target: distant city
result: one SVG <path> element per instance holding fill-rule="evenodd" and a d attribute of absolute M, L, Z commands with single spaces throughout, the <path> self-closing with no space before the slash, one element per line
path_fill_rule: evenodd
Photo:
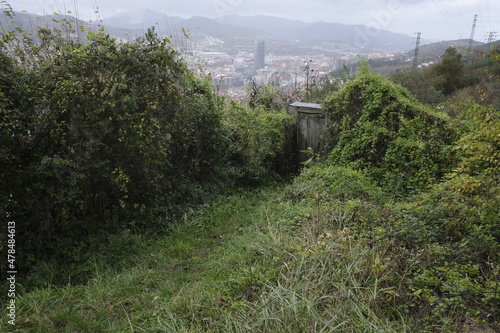
<path fill-rule="evenodd" d="M 405 58 L 407 52 L 402 51 L 396 52 L 369 52 L 361 55 L 355 52 L 347 52 L 336 55 L 315 54 L 308 56 L 282 55 L 266 52 L 266 41 L 262 39 L 255 39 L 253 52 L 241 51 L 232 56 L 227 53 L 213 50 L 220 49 L 224 41 L 208 35 L 204 38 L 197 40 L 196 47 L 189 42 L 188 45 L 196 48 L 191 50 L 182 52 L 186 61 L 192 70 L 204 75 L 210 75 L 214 88 L 220 93 L 232 99 L 245 99 L 248 91 L 246 87 L 250 84 L 262 85 L 269 84 L 280 88 L 285 91 L 291 91 L 299 89 L 304 86 L 306 82 L 319 81 L 321 77 L 341 70 L 345 67 L 349 70 L 354 70 L 353 64 L 363 59 L 382 59 L 388 61 L 403 60 L 410 62 L 412 58 Z"/>

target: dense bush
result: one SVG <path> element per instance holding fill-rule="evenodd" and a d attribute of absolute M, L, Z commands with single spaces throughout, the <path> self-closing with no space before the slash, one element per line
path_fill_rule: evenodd
<path fill-rule="evenodd" d="M 418 189 L 420 194 L 401 201 L 387 201 L 384 206 L 372 204 L 361 190 L 353 197 L 363 200 L 352 214 L 352 201 L 347 201 L 344 209 L 337 213 L 341 217 L 350 213 L 349 226 L 355 235 L 380 255 L 382 288 L 388 288 L 387 303 L 379 306 L 407 313 L 413 318 L 415 330 L 426 332 L 443 331 L 455 331 L 471 318 L 498 328 L 498 290 L 500 237 L 498 225 L 500 189 L 500 142 L 499 111 L 493 106 L 482 106 L 471 102 L 459 104 L 447 103 L 446 108 L 455 119 L 450 120 L 419 104 L 404 90 L 365 70 L 325 103 L 330 115 L 329 139 L 332 150 L 327 163 L 361 170 L 377 182 L 385 198 L 392 197 L 394 192 L 409 194 Z M 321 185 L 314 191 L 324 196 L 324 189 L 331 189 L 340 196 L 345 190 L 335 185 L 341 177 L 325 178 L 325 166 L 304 172 L 293 187 L 306 188 L 313 182 Z M 315 220 L 329 222 L 329 216 L 339 211 L 338 204 L 321 201 L 323 206 Z M 359 180 L 348 182 L 359 186 Z M 482 104 L 488 104 L 484 98 Z"/>
<path fill-rule="evenodd" d="M 237 181 L 246 184 L 255 185 L 263 181 L 270 180 L 276 175 L 287 176 L 295 171 L 294 162 L 294 118 L 283 108 L 266 108 L 262 105 L 257 104 L 252 108 L 242 106 L 235 103 L 230 103 L 225 110 L 225 126 L 230 131 L 233 144 L 229 150 L 232 167 L 237 173 Z"/>
<path fill-rule="evenodd" d="M 465 132 L 455 146 L 459 159 L 458 166 L 452 173 L 448 174 L 445 181 L 434 186 L 428 191 L 416 197 L 411 201 L 395 205 L 388 223 L 384 223 L 384 237 L 395 240 L 395 245 L 402 254 L 398 258 L 400 271 L 394 270 L 396 278 L 409 295 L 413 291 L 412 301 L 420 305 L 420 311 L 416 315 L 421 317 L 420 325 L 427 326 L 435 325 L 443 330 L 452 330 L 457 324 L 472 317 L 479 321 L 488 322 L 498 326 L 499 307 L 500 301 L 498 294 L 500 272 L 498 268 L 500 248 L 500 227 L 499 223 L 500 209 L 500 183 L 499 178 L 500 126 L 498 110 L 468 104 L 461 106 L 462 118 L 467 125 Z"/>
<path fill-rule="evenodd" d="M 68 247 L 99 231 L 113 232 L 128 227 L 153 227 L 151 223 L 155 217 L 169 218 L 190 202 L 198 202 L 207 188 L 222 185 L 226 178 L 227 149 L 229 142 L 227 132 L 222 125 L 221 101 L 213 94 L 208 83 L 197 78 L 189 71 L 166 40 L 160 40 L 151 30 L 142 42 L 119 44 L 103 33 L 90 34 L 88 42 L 80 43 L 58 39 L 50 40 L 54 49 L 50 55 L 25 70 L 18 80 L 14 80 L 7 59 L 2 64 L 4 83 L 2 87 L 2 112 L 7 148 L 2 147 L 2 163 L 8 164 L 6 169 L 2 168 L 2 183 L 8 185 L 2 199 L 12 220 L 18 223 L 19 248 L 31 254 L 29 260 L 34 261 L 33 250 L 42 258 L 44 254 L 64 257 L 68 252 Z M 22 122 L 18 121 L 15 104 L 22 106 Z M 14 84 L 19 85 L 19 96 L 9 94 Z M 15 96 L 14 102 L 6 99 L 11 96 Z"/>
<path fill-rule="evenodd" d="M 344 200 L 351 200 L 358 199 L 378 201 L 383 201 L 382 190 L 371 182 L 368 178 L 359 171 L 344 167 L 325 165 L 320 164 L 310 168 L 304 169 L 300 175 L 300 180 L 290 186 L 290 194 L 292 198 L 309 197 L 317 197 L 327 201 L 339 199 Z"/>
<path fill-rule="evenodd" d="M 2 147 L 0 151 L 2 192 L 1 208 L 9 214 L 3 218 L 17 222 L 20 267 L 31 267 L 44 258 L 61 262 L 69 262 L 76 258 L 72 249 L 96 237 L 107 243 L 107 235 L 129 229 L 168 230 L 169 225 L 190 205 L 204 202 L 209 194 L 239 183 L 252 185 L 274 174 L 288 175 L 291 169 L 293 121 L 284 108 L 264 105 L 267 96 L 261 93 L 252 108 L 226 104 L 213 92 L 208 80 L 196 77 L 180 58 L 167 39 L 160 39 L 151 28 L 144 38 L 130 43 L 119 43 L 101 31 L 89 32 L 86 41 L 74 40 L 56 30 L 41 29 L 30 39 L 28 33 L 21 39 L 10 33 L 4 33 L 1 45 L 6 53 L 0 59 L 0 99 Z"/>
<path fill-rule="evenodd" d="M 500 130 L 490 117 L 485 123 L 473 130 L 455 145 L 460 161 L 456 170 L 445 177 L 444 181 L 434 185 L 418 195 L 400 201 L 384 200 L 391 195 L 390 189 L 375 186 L 357 170 L 320 164 L 304 170 L 284 192 L 301 210 L 288 210 L 285 221 L 296 238 L 299 234 L 313 244 L 317 241 L 317 247 L 306 247 L 316 254 L 331 242 L 350 249 L 358 245 L 370 254 L 370 259 L 363 260 L 357 267 L 367 264 L 358 270 L 376 278 L 376 287 L 371 287 L 374 292 L 381 290 L 383 295 L 377 299 L 376 308 L 384 318 L 396 318 L 403 314 L 412 330 L 420 332 L 460 332 L 472 322 L 477 329 L 490 327 L 498 329 L 500 273 L 499 268 L 500 256 L 499 209 L 500 188 L 496 168 L 498 148 L 496 143 Z M 466 106 L 464 113 L 488 112 L 475 106 Z M 339 260 L 338 251 L 327 249 L 328 257 Z M 349 234 L 348 239 L 343 240 L 342 234 Z M 479 160 L 487 162 L 478 167 Z M 480 117 L 469 120 L 477 122 Z M 481 153 L 476 152 L 482 146 Z M 305 279 L 309 283 L 315 280 Z"/>
<path fill-rule="evenodd" d="M 9 200 L 9 194 L 6 188 L 12 188 L 16 186 L 16 171 L 15 164 L 20 152 L 20 136 L 26 133 L 23 127 L 23 118 L 20 109 L 18 94 L 20 94 L 20 80 L 21 76 L 14 66 L 10 58 L 0 52 L 0 172 L 2 200 L 0 200 L 0 211 L 4 212 L 8 212 L 7 208 Z"/>
<path fill-rule="evenodd" d="M 444 115 L 439 114 L 422 105 L 412 97 L 408 91 L 378 75 L 371 73 L 367 67 L 363 67 L 357 77 L 345 85 L 342 90 L 325 101 L 324 106 L 328 113 L 329 123 L 326 135 L 330 151 L 329 164 L 348 166 L 364 171 L 381 185 L 390 187 L 395 193 L 407 193 L 421 190 L 440 179 L 450 169 L 452 156 L 451 147 L 455 136 Z"/>

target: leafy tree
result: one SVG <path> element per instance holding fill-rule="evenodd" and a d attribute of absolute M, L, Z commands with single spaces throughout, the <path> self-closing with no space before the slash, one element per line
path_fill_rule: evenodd
<path fill-rule="evenodd" d="M 280 111 L 287 107 L 290 102 L 289 97 L 281 90 L 271 85 L 262 85 L 258 86 L 254 81 L 251 86 L 248 101 L 248 106 L 253 109 L 258 107 L 262 107 L 270 111 L 274 110 L 278 110 Z"/>
<path fill-rule="evenodd" d="M 440 103 L 444 101 L 444 96 L 442 92 L 438 90 L 432 85 L 431 78 L 428 71 L 418 71 L 412 70 L 410 71 L 397 71 L 390 76 L 390 79 L 394 82 L 402 86 L 412 93 L 412 95 L 422 103 L 431 105 Z"/>
<path fill-rule="evenodd" d="M 429 69 L 431 75 L 434 75 L 433 84 L 437 90 L 441 91 L 445 95 L 450 95 L 458 89 L 463 87 L 464 75 L 464 65 L 462 62 L 462 56 L 454 47 L 447 48 L 441 58 L 441 62 L 434 65 Z"/>
<path fill-rule="evenodd" d="M 321 103 L 330 95 L 340 90 L 340 85 L 339 81 L 331 75 L 327 74 L 328 75 L 321 76 L 316 80 L 313 81 L 309 86 L 308 93 L 306 97 L 305 101 L 313 103 Z"/>

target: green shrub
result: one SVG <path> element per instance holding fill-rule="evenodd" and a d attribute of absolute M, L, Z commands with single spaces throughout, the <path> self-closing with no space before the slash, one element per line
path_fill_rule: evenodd
<path fill-rule="evenodd" d="M 324 106 L 328 113 L 329 123 L 326 136 L 329 152 L 328 163 L 362 170 L 379 184 L 388 188 L 395 193 L 406 194 L 422 190 L 442 178 L 452 165 L 453 159 L 451 148 L 455 136 L 444 115 L 436 113 L 417 102 L 406 90 L 373 73 L 365 66 L 356 78 L 345 85 L 342 90 L 325 101 Z"/>
<path fill-rule="evenodd" d="M 19 101 L 19 95 L 22 94 L 21 89 L 22 77 L 19 71 L 15 67 L 12 60 L 4 54 L 0 52 L 0 211 L 7 213 L 11 211 L 11 199 L 9 190 L 17 186 L 17 175 L 18 169 L 15 165 L 19 162 L 21 147 L 25 144 L 22 139 L 26 135 L 25 122 L 25 118 L 22 113 Z"/>
<path fill-rule="evenodd" d="M 226 127 L 229 131 L 233 142 L 230 152 L 230 159 L 234 170 L 237 174 L 239 182 L 254 185 L 260 182 L 271 179 L 273 175 L 287 176 L 294 170 L 293 147 L 294 119 L 287 113 L 286 109 L 268 109 L 261 105 L 256 105 L 254 109 L 231 103 L 227 106 L 224 119 Z"/>
<path fill-rule="evenodd" d="M 345 200 L 356 199 L 369 200 L 378 201 L 382 199 L 382 190 L 371 182 L 362 172 L 344 167 L 331 166 L 319 164 L 320 165 L 305 169 L 302 172 L 288 191 L 292 197 L 299 198 L 307 198 L 316 195 L 328 200 L 339 199 Z"/>
<path fill-rule="evenodd" d="M 447 331 L 455 329 L 469 318 L 498 325 L 499 307 L 498 286 L 498 263 L 500 259 L 500 236 L 499 227 L 500 203 L 498 173 L 498 137 L 500 133 L 498 125 L 498 111 L 472 104 L 461 105 L 460 128 L 462 136 L 455 145 L 458 161 L 456 169 L 447 175 L 444 181 L 431 187 L 426 191 L 406 202 L 397 203 L 392 206 L 387 221 L 379 220 L 380 227 L 399 254 L 391 274 L 394 281 L 399 281 L 400 294 L 407 297 L 400 299 L 415 308 L 416 326 L 419 331 Z"/>
<path fill-rule="evenodd" d="M 10 220 L 16 221 L 20 248 L 19 259 L 25 268 L 45 256 L 63 261 L 69 258 L 70 248 L 94 234 L 102 232 L 114 232 L 128 228 L 164 228 L 164 223 L 181 212 L 187 204 L 202 202 L 208 190 L 213 191 L 228 180 L 226 168 L 228 140 L 227 132 L 222 125 L 222 103 L 212 92 L 209 83 L 195 77 L 178 57 L 168 41 L 159 39 L 151 29 L 143 41 L 121 44 L 101 32 L 90 34 L 86 42 L 80 43 L 55 37 L 46 39 L 51 53 L 30 67 L 18 67 L 20 89 L 15 101 L 23 110 L 24 123 L 8 117 L 10 132 L 21 126 L 18 136 L 10 136 L 7 150 L 2 149 L 2 162 L 11 163 L 7 173 L 2 170 L 2 182 L 8 186 Z M 7 96 L 9 87 L 2 88 L 2 94 Z M 7 82 L 15 82 L 12 76 Z"/>

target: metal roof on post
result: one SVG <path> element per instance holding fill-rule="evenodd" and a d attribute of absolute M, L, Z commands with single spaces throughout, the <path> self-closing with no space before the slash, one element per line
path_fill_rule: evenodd
<path fill-rule="evenodd" d="M 314 103 L 295 102 L 295 103 L 290 104 L 290 106 L 296 108 L 296 111 L 302 113 L 315 113 L 313 114 L 320 113 L 324 113 L 324 111 L 321 106 L 320 104 Z"/>

